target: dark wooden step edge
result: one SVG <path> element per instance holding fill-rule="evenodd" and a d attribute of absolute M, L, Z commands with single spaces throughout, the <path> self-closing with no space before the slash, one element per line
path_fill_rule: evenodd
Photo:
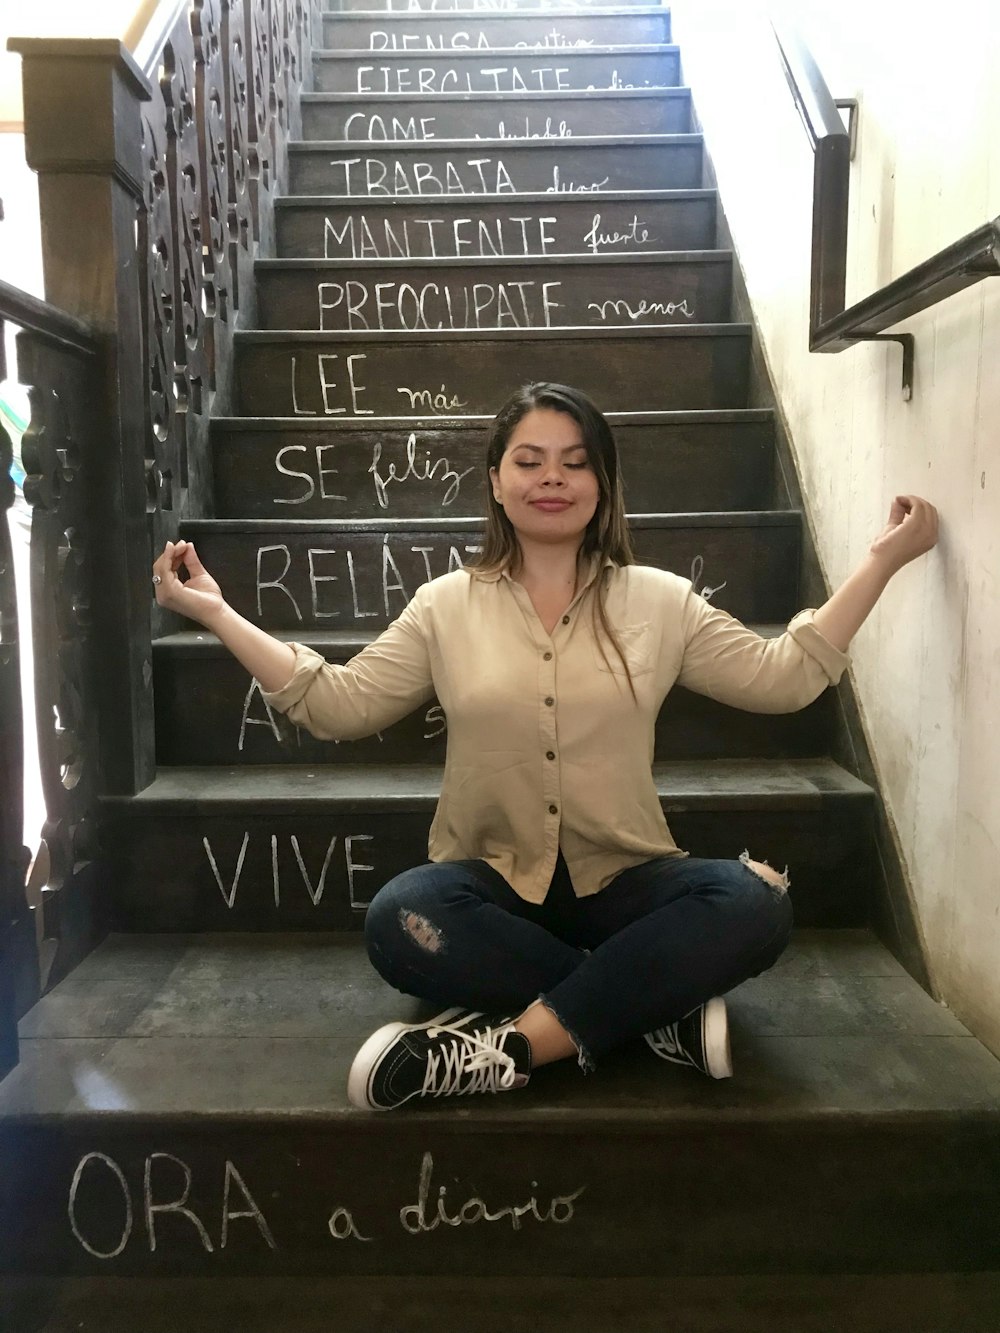
<path fill-rule="evenodd" d="M 276 258 L 258 259 L 255 264 L 256 271 L 270 273 L 335 270 L 410 271 L 415 268 L 439 269 L 468 267 L 474 270 L 488 267 L 511 268 L 522 266 L 565 268 L 577 266 L 585 269 L 607 263 L 614 267 L 630 267 L 647 264 L 680 266 L 690 264 L 732 264 L 734 256 L 731 250 L 682 250 L 678 251 L 644 251 L 602 254 L 562 254 L 499 256 L 446 256 L 378 259 Z"/>
<path fill-rule="evenodd" d="M 690 85 L 667 85 L 660 87 L 652 87 L 592 90 L 580 89 L 542 90 L 476 93 L 465 90 L 449 90 L 431 93 L 406 93 L 309 92 L 301 94 L 301 105 L 325 105 L 374 104 L 391 106 L 402 102 L 418 101 L 423 105 L 439 102 L 452 105 L 464 103 L 514 105 L 543 101 L 618 100 L 631 101 L 644 100 L 690 99 L 691 93 Z M 433 52 L 410 52 L 409 54 L 446 54 Z M 438 142 L 434 139 L 420 142 Z"/>
<path fill-rule="evenodd" d="M 296 630 L 277 630 L 268 632 L 281 642 L 299 642 L 324 654 L 355 655 L 377 639 L 382 631 L 336 630 L 303 629 Z M 157 658 L 184 659 L 228 659 L 231 655 L 228 649 L 208 631 L 181 631 L 152 640 L 152 649 Z M 748 623 L 747 627 L 766 639 L 776 638 L 785 631 L 785 624 L 772 624 Z"/>
<path fill-rule="evenodd" d="M 320 532 L 332 535 L 352 532 L 387 533 L 428 532 L 451 533 L 477 532 L 483 529 L 483 519 L 475 517 L 355 519 L 294 519 L 283 517 L 274 519 L 250 518 L 200 518 L 182 520 L 181 527 L 185 533 L 272 533 L 278 530 L 303 533 Z M 671 514 L 628 514 L 629 526 L 634 530 L 657 530 L 694 527 L 707 528 L 800 528 L 803 514 L 797 510 L 749 510 L 745 511 L 705 511 Z"/>
<path fill-rule="evenodd" d="M 549 48 L 534 49 L 529 47 L 451 48 L 443 50 L 375 51 L 365 48 L 334 49 L 317 47 L 312 50 L 312 59 L 331 62 L 379 59 L 410 62 L 427 59 L 452 59 L 491 58 L 499 56 L 537 59 L 541 55 L 565 57 L 620 56 L 644 54 L 679 55 L 680 47 L 675 43 L 647 43 L 643 44 L 621 44 L 585 47 Z M 448 11 L 438 11 L 439 17 Z"/>
<path fill-rule="evenodd" d="M 464 430 L 479 433 L 483 423 L 494 420 L 492 415 L 479 415 L 436 417 L 331 417 L 320 420 L 316 418 L 269 416 L 229 416 L 212 418 L 210 424 L 212 433 L 265 432 L 295 431 L 333 433 L 370 433 L 373 427 L 386 428 L 384 423 L 393 423 L 391 428 L 415 432 Z M 746 408 L 742 409 L 714 409 L 603 414 L 611 427 L 642 426 L 666 428 L 685 425 L 740 424 L 773 423 L 774 417 L 773 408 Z"/>
<path fill-rule="evenodd" d="M 389 333 L 375 330 L 338 332 L 314 330 L 237 330 L 233 340 L 250 345 L 288 345 L 297 343 L 362 344 L 418 346 L 424 343 L 445 342 L 498 342 L 503 343 L 537 341 L 608 341 L 704 337 L 750 339 L 751 325 L 744 323 L 677 325 L 663 325 L 638 328 L 630 326 L 574 327 L 542 329 L 538 328 L 510 330 L 427 330 Z"/>
<path fill-rule="evenodd" d="M 704 142 L 701 133 L 667 133 L 625 136 L 620 134 L 576 136 L 564 139 L 456 138 L 437 138 L 430 140 L 295 140 L 288 143 L 289 154 L 300 155 L 366 150 L 385 152 L 426 153 L 430 151 L 467 149 L 471 146 L 481 149 L 499 149 L 523 151 L 551 151 L 556 148 L 618 147 L 643 146 L 649 147 L 696 146 Z M 509 201 L 523 197 L 515 193 L 505 193 L 498 197 Z M 405 196 L 409 199 L 433 198 L 438 199 L 450 196 Z M 550 201 L 564 196 L 550 194 L 546 196 Z M 595 198 L 595 193 L 588 193 L 588 197 Z M 488 197 L 476 194 L 475 199 Z M 460 196 L 464 200 L 474 196 Z"/>
<path fill-rule="evenodd" d="M 106 810 L 138 817 L 245 814 L 248 802 L 265 802 L 270 813 L 306 814 L 312 806 L 318 814 L 328 807 L 384 811 L 399 810 L 431 811 L 436 804 L 444 768 L 437 765 L 406 765 L 309 764 L 296 766 L 183 766 L 160 768 L 152 784 L 137 795 L 107 795 L 101 798 Z M 832 800 L 870 801 L 873 789 L 829 758 L 790 760 L 694 760 L 654 763 L 653 776 L 661 802 L 667 811 L 818 808 Z"/>
<path fill-rule="evenodd" d="M 542 191 L 510 193 L 488 193 L 464 196 L 385 196 L 351 195 L 341 196 L 294 194 L 275 199 L 276 210 L 316 208 L 370 207 L 405 207 L 429 201 L 446 204 L 450 198 L 457 203 L 468 203 L 473 200 L 478 204 L 499 205 L 516 200 L 519 206 L 534 203 L 578 203 L 581 207 L 592 206 L 595 198 L 604 206 L 617 202 L 635 204 L 682 201 L 717 201 L 717 191 L 713 189 L 665 189 L 623 190 L 573 195 L 556 195 Z M 461 141 L 475 144 L 480 141 Z M 507 139 L 507 143 L 521 142 Z M 432 140 L 432 144 L 444 141 Z"/>
<path fill-rule="evenodd" d="M 588 7 L 574 10 L 560 7 L 541 7 L 515 10 L 461 9 L 412 11 L 408 10 L 321 10 L 322 22 L 333 20 L 351 22 L 382 21 L 387 18 L 428 24 L 445 20 L 463 21 L 502 20 L 517 23 L 527 18 L 543 20 L 587 19 L 605 17 L 633 17 L 638 11 L 644 18 L 650 15 L 670 18 L 670 8 L 652 5 L 643 10 L 624 6 Z M 577 48 L 550 48 L 554 50 L 573 50 Z"/>

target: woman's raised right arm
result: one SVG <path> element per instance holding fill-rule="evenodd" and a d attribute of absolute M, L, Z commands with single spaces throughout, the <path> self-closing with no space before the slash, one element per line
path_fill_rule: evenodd
<path fill-rule="evenodd" d="M 216 635 L 258 682 L 265 692 L 274 692 L 286 685 L 293 675 L 296 659 L 295 650 L 289 645 L 273 637 L 241 616 L 226 603 L 219 585 L 204 568 L 191 542 L 169 542 L 152 567 L 154 575 L 160 577 L 155 589 L 157 604 L 197 622 Z M 185 581 L 179 576 L 182 568 L 188 573 Z"/>

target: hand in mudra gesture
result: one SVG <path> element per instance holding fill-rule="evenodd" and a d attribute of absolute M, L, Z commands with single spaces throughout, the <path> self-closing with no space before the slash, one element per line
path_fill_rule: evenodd
<path fill-rule="evenodd" d="M 870 546 L 872 556 L 887 562 L 895 571 L 932 548 L 938 540 L 938 515 L 934 506 L 918 496 L 901 495 L 894 498 L 886 526 Z"/>
<path fill-rule="evenodd" d="M 161 606 L 205 625 L 220 612 L 225 604 L 220 587 L 203 566 L 191 542 L 182 540 L 175 542 L 167 542 L 163 552 L 153 564 L 155 601 Z M 187 579 L 181 579 L 181 569 L 187 573 Z"/>

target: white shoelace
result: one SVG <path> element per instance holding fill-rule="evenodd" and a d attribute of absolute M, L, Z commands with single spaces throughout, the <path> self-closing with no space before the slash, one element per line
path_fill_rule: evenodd
<path fill-rule="evenodd" d="M 678 1038 L 676 1023 L 644 1034 L 647 1043 L 654 1053 L 662 1058 L 682 1063 L 694 1064 L 695 1062 L 681 1044 Z"/>
<path fill-rule="evenodd" d="M 446 1025 L 429 1029 L 428 1035 L 432 1037 L 445 1033 L 455 1039 L 441 1048 L 440 1052 L 429 1051 L 422 1093 L 429 1096 L 461 1095 L 479 1092 L 507 1090 L 514 1086 L 517 1072 L 514 1059 L 503 1051 L 499 1044 L 510 1029 L 510 1025 L 495 1030 L 487 1026 L 479 1033 Z"/>

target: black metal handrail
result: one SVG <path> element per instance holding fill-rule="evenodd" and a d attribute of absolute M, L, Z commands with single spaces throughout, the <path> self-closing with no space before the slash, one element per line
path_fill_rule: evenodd
<path fill-rule="evenodd" d="M 0 323 L 6 320 L 19 327 L 30 331 L 62 347 L 89 355 L 97 355 L 98 344 L 88 324 L 0 279 Z"/>
<path fill-rule="evenodd" d="M 850 137 L 815 60 L 797 32 L 785 21 L 771 20 L 784 70 L 798 111 L 814 151 L 814 167 L 809 349 L 815 352 L 839 352 L 859 341 L 896 341 L 903 349 L 903 396 L 912 397 L 914 354 L 914 335 L 907 333 L 886 335 L 882 331 L 989 276 L 1000 276 L 1000 218 L 993 219 L 864 299 L 846 308 L 846 272 L 850 159 Z"/>

